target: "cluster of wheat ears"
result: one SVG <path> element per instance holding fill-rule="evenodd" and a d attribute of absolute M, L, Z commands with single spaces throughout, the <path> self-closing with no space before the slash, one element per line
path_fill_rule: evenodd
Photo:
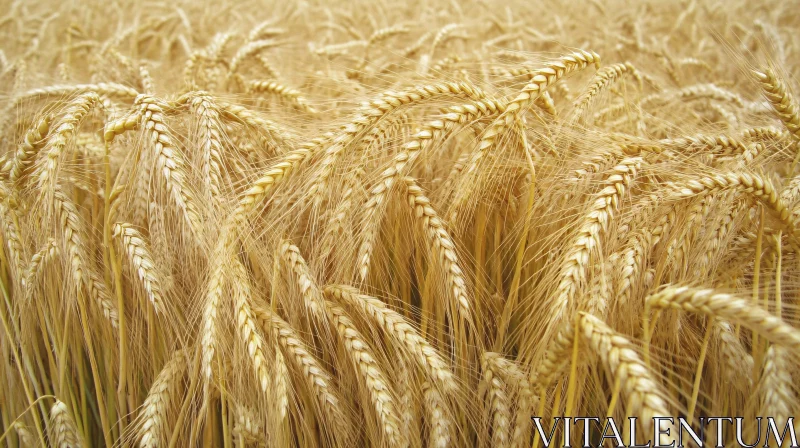
<path fill-rule="evenodd" d="M 791 93 L 800 64 L 799 10 L 788 2 L 694 1 L 640 4 L 500 1 L 206 2 L 5 1 L 0 25 L 0 227 L 1 231 L 0 440 L 10 446 L 299 446 L 543 446 L 530 417 L 583 416 L 640 417 L 638 428 L 652 438 L 652 416 L 744 416 L 746 440 L 755 440 L 756 416 L 773 416 L 780 426 L 798 411 L 800 236 L 800 112 Z"/>

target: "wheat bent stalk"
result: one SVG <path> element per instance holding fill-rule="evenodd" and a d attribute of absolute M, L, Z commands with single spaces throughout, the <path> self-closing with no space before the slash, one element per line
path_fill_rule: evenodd
<path fill-rule="evenodd" d="M 365 225 L 357 259 L 360 277 L 363 282 L 367 280 L 371 258 L 383 206 L 396 181 L 400 179 L 413 165 L 418 157 L 434 142 L 439 141 L 459 126 L 481 117 L 504 111 L 503 104 L 488 98 L 480 101 L 449 107 L 446 113 L 438 119 L 430 121 L 419 131 L 414 135 L 412 140 L 406 143 L 403 148 L 392 160 L 389 167 L 385 169 L 370 190 L 369 198 L 364 206 L 363 214 Z"/>
<path fill-rule="evenodd" d="M 666 308 L 681 309 L 692 312 L 701 313 L 711 316 L 717 316 L 744 325 L 773 343 L 787 347 L 796 353 L 800 353 L 800 331 L 790 326 L 771 314 L 754 304 L 750 300 L 710 289 L 693 288 L 688 286 L 670 286 L 647 297 L 644 302 L 652 308 Z"/>
<path fill-rule="evenodd" d="M 424 101 L 434 100 L 449 97 L 463 98 L 468 100 L 479 101 L 483 100 L 486 96 L 482 90 L 470 83 L 462 82 L 443 82 L 411 87 L 398 92 L 387 91 L 362 107 L 333 139 L 325 151 L 323 158 L 319 163 L 317 178 L 309 193 L 315 196 L 315 203 L 319 204 L 321 194 L 327 190 L 327 180 L 332 172 L 334 165 L 346 148 L 368 129 L 386 117 L 397 112 L 400 108 L 412 106 Z"/>
<path fill-rule="evenodd" d="M 150 388 L 146 399 L 143 404 L 141 418 L 142 422 L 138 430 L 141 448 L 153 448 L 162 446 L 169 431 L 168 413 L 173 405 L 175 390 L 187 367 L 187 359 L 185 350 L 177 350 L 159 373 Z"/>
<path fill-rule="evenodd" d="M 129 261 L 136 272 L 156 312 L 161 313 L 165 311 L 160 276 L 151 253 L 149 245 L 141 233 L 128 223 L 116 223 L 113 228 L 113 235 L 121 240 L 122 247 L 128 256 Z"/>
<path fill-rule="evenodd" d="M 164 176 L 168 190 L 176 203 L 182 211 L 191 231 L 198 237 L 204 234 L 204 230 L 199 209 L 187 183 L 187 174 L 183 158 L 178 149 L 174 144 L 174 140 L 164 120 L 165 109 L 169 107 L 166 103 L 150 95 L 140 95 L 136 100 L 135 104 L 139 107 L 142 113 L 142 126 L 146 131 L 149 138 L 154 147 L 156 160 L 156 168 Z"/>
<path fill-rule="evenodd" d="M 462 318 L 473 324 L 471 301 L 467 296 L 467 288 L 465 279 L 457 257 L 455 244 L 441 219 L 431 205 L 429 200 L 424 194 L 421 188 L 413 178 L 407 177 L 402 179 L 406 187 L 407 202 L 412 209 L 416 217 L 420 219 L 434 254 L 438 254 L 441 267 L 445 273 L 449 287 Z"/>
<path fill-rule="evenodd" d="M 348 305 L 357 309 L 378 323 L 395 342 L 398 346 L 403 347 L 411 354 L 423 370 L 426 371 L 431 380 L 444 392 L 454 392 L 458 388 L 453 375 L 446 363 L 436 349 L 431 346 L 407 321 L 403 316 L 387 307 L 384 302 L 376 298 L 361 294 L 354 287 L 335 285 L 325 286 L 325 293 Z"/>

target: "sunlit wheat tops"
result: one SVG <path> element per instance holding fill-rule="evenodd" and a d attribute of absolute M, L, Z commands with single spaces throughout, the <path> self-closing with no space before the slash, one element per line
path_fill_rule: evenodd
<path fill-rule="evenodd" d="M 639 418 L 621 437 L 671 428 L 651 418 L 684 416 L 695 429 L 701 416 L 742 416 L 744 440 L 756 439 L 758 415 L 785 419 L 800 414 L 794 359 L 800 351 L 797 292 L 800 283 L 800 107 L 797 102 L 800 18 L 790 2 L 729 0 L 723 9 L 709 0 L 542 4 L 515 0 L 432 0 L 421 6 L 393 0 L 249 2 L 194 0 L 101 3 L 10 0 L 0 15 L 0 348 L 0 442 L 7 446 L 232 447 L 544 447 L 531 415 L 549 429 L 555 417 Z M 551 436 L 570 445 L 584 444 L 581 424 Z M 736 444 L 736 431 L 725 431 L 721 445 Z"/>

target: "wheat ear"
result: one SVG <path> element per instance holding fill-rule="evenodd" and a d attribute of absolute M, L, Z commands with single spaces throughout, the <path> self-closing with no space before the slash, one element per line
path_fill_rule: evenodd
<path fill-rule="evenodd" d="M 280 253 L 284 261 L 293 273 L 304 300 L 304 303 L 318 322 L 327 322 L 324 302 L 320 289 L 305 260 L 300 252 L 298 247 L 287 241 L 282 241 L 280 248 Z"/>
<path fill-rule="evenodd" d="M 778 77 L 772 69 L 768 68 L 762 72 L 756 70 L 754 73 L 764 93 L 780 119 L 793 136 L 796 142 L 800 140 L 800 111 L 797 104 L 792 95 L 788 90 L 784 81 Z"/>
<path fill-rule="evenodd" d="M 760 387 L 763 397 L 760 415 L 774 417 L 776 422 L 785 422 L 792 414 L 792 408 L 798 400 L 794 392 L 795 384 L 792 378 L 791 369 L 790 353 L 784 347 L 773 345 L 767 349 L 765 357 Z"/>
<path fill-rule="evenodd" d="M 49 438 L 53 446 L 60 448 L 79 448 L 83 445 L 80 439 L 75 422 L 70 413 L 67 406 L 59 400 L 56 400 L 50 410 Z"/>
<path fill-rule="evenodd" d="M 41 190 L 47 191 L 46 184 L 54 185 L 55 183 L 59 161 L 69 141 L 76 133 L 81 122 L 92 109 L 99 104 L 102 105 L 100 98 L 96 92 L 88 92 L 78 97 L 69 104 L 61 119 L 58 122 L 48 138 L 46 145 L 44 149 L 47 151 L 45 160 L 39 172 L 38 185 Z"/>
<path fill-rule="evenodd" d="M 467 322 L 472 322 L 472 306 L 467 296 L 466 285 L 463 272 L 459 265 L 455 244 L 441 219 L 431 205 L 421 188 L 413 178 L 407 177 L 403 178 L 406 188 L 407 202 L 413 210 L 416 217 L 420 219 L 434 254 L 438 254 L 441 267 L 445 273 L 449 286 L 461 315 Z"/>
<path fill-rule="evenodd" d="M 165 178 L 167 187 L 173 198 L 182 211 L 189 226 L 196 236 L 202 235 L 204 231 L 199 209 L 187 183 L 187 174 L 183 158 L 178 149 L 174 146 L 173 139 L 164 119 L 165 110 L 168 106 L 162 101 L 150 95 L 140 95 L 136 100 L 136 105 L 141 109 L 143 125 L 155 150 L 156 167 Z"/>
<path fill-rule="evenodd" d="M 240 48 L 233 57 L 228 65 L 228 76 L 231 77 L 237 72 L 241 64 L 253 55 L 256 55 L 262 51 L 280 44 L 281 42 L 270 39 L 261 39 L 259 40 L 252 40 Z"/>
<path fill-rule="evenodd" d="M 300 92 L 287 86 L 281 84 L 275 81 L 251 81 L 248 85 L 248 92 L 255 93 L 268 93 L 284 99 L 299 109 L 312 114 L 318 112 L 313 107 L 309 105 L 307 100 L 302 95 Z"/>
<path fill-rule="evenodd" d="M 568 306 L 572 304 L 577 293 L 586 282 L 586 266 L 601 244 L 601 235 L 607 231 L 608 225 L 637 172 L 642 162 L 641 158 L 634 157 L 625 159 L 612 169 L 612 173 L 606 179 L 604 188 L 597 195 L 581 221 L 580 227 L 564 257 L 559 270 L 559 282 L 554 293 L 555 310 L 551 316 L 552 322 L 559 322 Z"/>
<path fill-rule="evenodd" d="M 32 161 L 33 157 L 41 150 L 45 143 L 52 121 L 52 116 L 46 115 L 36 122 L 26 133 L 22 143 L 18 146 L 10 167 L 8 174 L 9 183 L 13 185 L 22 177 L 25 171 Z"/>
<path fill-rule="evenodd" d="M 678 198 L 685 198 L 733 189 L 741 191 L 750 195 L 762 202 L 765 206 L 775 214 L 787 228 L 793 231 L 794 226 L 789 209 L 784 202 L 778 195 L 775 188 L 768 179 L 758 175 L 744 172 L 730 172 L 712 176 L 708 176 L 697 179 L 692 179 L 681 184 L 670 183 L 667 187 L 672 188 Z"/>
<path fill-rule="evenodd" d="M 14 110 L 22 103 L 35 98 L 40 100 L 55 97 L 65 97 L 79 95 L 92 92 L 107 97 L 118 97 L 130 100 L 135 99 L 139 92 L 129 87 L 116 83 L 98 83 L 94 84 L 56 85 L 33 89 L 17 95 L 13 99 L 9 106 L 9 110 Z"/>
<path fill-rule="evenodd" d="M 237 438 L 241 438 L 246 444 L 257 444 L 264 441 L 266 434 L 262 428 L 261 419 L 253 409 L 243 405 L 239 404 L 233 406 L 234 419 L 234 423 L 232 431 L 232 435 Z"/>
<path fill-rule="evenodd" d="M 279 417 L 279 421 L 283 421 L 287 417 L 289 401 L 289 373 L 284 356 L 280 350 L 276 350 L 275 363 L 275 369 L 273 379 L 273 384 L 278 412 Z"/>
<path fill-rule="evenodd" d="M 375 322 L 394 340 L 397 346 L 405 348 L 414 358 L 435 384 L 444 391 L 452 392 L 458 389 L 453 374 L 441 356 L 407 321 L 402 315 L 390 309 L 380 299 L 361 294 L 357 289 L 347 286 L 331 285 L 325 287 L 325 293 L 358 310 Z"/>
<path fill-rule="evenodd" d="M 402 446 L 405 437 L 400 431 L 400 419 L 395 408 L 395 401 L 388 382 L 372 352 L 370 347 L 342 308 L 332 302 L 326 301 L 325 306 L 328 317 L 336 329 L 353 363 L 356 370 L 360 373 L 370 397 L 384 434 L 389 442 L 394 446 Z"/>
<path fill-rule="evenodd" d="M 398 92 L 387 91 L 362 107 L 333 139 L 325 150 L 324 157 L 320 162 L 318 168 L 317 178 L 310 193 L 318 197 L 327 190 L 327 180 L 333 170 L 333 166 L 343 152 L 356 138 L 381 120 L 395 113 L 402 108 L 411 106 L 426 101 L 430 101 L 448 97 L 463 98 L 469 100 L 480 101 L 485 98 L 485 92 L 470 83 L 460 82 L 443 82 L 411 87 Z"/>
<path fill-rule="evenodd" d="M 488 357 L 484 354 L 481 359 L 481 369 L 483 373 L 482 383 L 486 390 L 486 399 L 489 403 L 492 423 L 491 424 L 491 445 L 495 447 L 503 447 L 508 446 L 511 424 L 510 420 L 511 412 L 510 400 L 506 392 L 507 386 L 505 382 L 498 376 L 494 370 L 494 366 L 490 364 Z"/>
<path fill-rule="evenodd" d="M 205 92 L 196 92 L 187 99 L 199 120 L 203 158 L 202 171 L 205 183 L 213 198 L 219 198 L 221 194 L 223 161 L 222 160 L 221 126 L 219 109 L 211 95 Z"/>
<path fill-rule="evenodd" d="M 547 390 L 552 383 L 563 371 L 568 365 L 575 335 L 575 330 L 571 321 L 565 321 L 563 325 L 556 335 L 549 344 L 544 356 L 540 361 L 535 371 L 532 372 L 530 381 L 538 391 Z"/>
<path fill-rule="evenodd" d="M 245 107 L 223 101 L 217 100 L 216 105 L 219 109 L 220 117 L 227 120 L 240 123 L 260 131 L 265 131 L 279 142 L 285 145 L 289 142 L 291 142 L 297 138 L 285 127 L 262 117 Z M 287 148 L 279 148 L 284 151 Z"/>
<path fill-rule="evenodd" d="M 187 367 L 187 359 L 185 350 L 177 350 L 159 373 L 151 386 L 143 405 L 141 415 L 142 423 L 139 429 L 140 447 L 145 448 L 154 448 L 162 445 L 169 432 L 168 414 L 174 403 L 175 390 Z"/>
<path fill-rule="evenodd" d="M 694 288 L 687 286 L 670 286 L 646 298 L 646 304 L 653 308 L 668 308 L 681 309 L 692 312 L 701 313 L 711 316 L 718 316 L 741 324 L 760 334 L 772 343 L 784 346 L 800 354 L 800 330 L 795 329 L 761 308 L 753 304 L 747 299 L 709 289 Z"/>
<path fill-rule="evenodd" d="M 349 420 L 344 410 L 344 402 L 337 388 L 333 378 L 324 368 L 320 362 L 311 354 L 307 346 L 293 328 L 285 321 L 264 306 L 254 306 L 253 311 L 261 326 L 264 331 L 271 330 L 283 350 L 285 355 L 300 372 L 305 379 L 311 392 L 316 399 L 331 425 L 343 425 L 340 427 L 349 427 L 345 423 Z"/>
<path fill-rule="evenodd" d="M 257 327 L 251 306 L 252 296 L 249 279 L 245 268 L 238 260 L 234 260 L 234 272 L 235 276 L 234 293 L 234 300 L 237 325 L 242 342 L 246 348 L 263 393 L 266 392 L 270 381 L 265 354 L 266 344 Z"/>
<path fill-rule="evenodd" d="M 156 312 L 165 312 L 160 277 L 157 269 L 148 244 L 143 236 L 131 224 L 125 223 L 115 223 L 113 230 L 113 236 L 121 239 L 122 247 L 127 254 L 130 262 L 137 274 Z"/>
<path fill-rule="evenodd" d="M 519 447 L 526 445 L 531 429 L 531 421 L 530 417 L 533 412 L 533 408 L 538 400 L 533 391 L 533 387 L 528 380 L 527 376 L 517 364 L 501 356 L 500 354 L 491 352 L 486 352 L 482 355 L 485 360 L 492 368 L 493 373 L 500 376 L 507 384 L 513 383 L 519 392 L 519 396 L 517 409 L 513 432 L 511 438 L 511 446 Z"/>
<path fill-rule="evenodd" d="M 536 73 L 514 99 L 508 103 L 504 110 L 485 131 L 478 146 L 478 150 L 468 164 L 467 173 L 474 173 L 480 159 L 495 145 L 496 140 L 504 131 L 515 123 L 519 114 L 524 112 L 548 87 L 563 77 L 573 72 L 583 69 L 592 63 L 599 68 L 600 58 L 596 53 L 581 50 L 564 56 L 542 68 L 536 70 Z"/>
<path fill-rule="evenodd" d="M 422 386 L 428 423 L 430 428 L 428 437 L 429 441 L 428 446 L 431 448 L 446 448 L 450 445 L 451 437 L 451 429 L 453 425 L 452 419 L 447 412 L 446 405 L 442 397 L 436 388 L 432 387 L 429 383 L 425 382 Z"/>
<path fill-rule="evenodd" d="M 720 353 L 725 363 L 726 368 L 722 369 L 725 376 L 737 387 L 744 392 L 748 390 L 752 385 L 752 375 L 754 362 L 751 354 L 747 353 L 739 338 L 736 336 L 728 322 L 721 319 L 715 319 L 715 332 L 720 341 Z"/>
<path fill-rule="evenodd" d="M 31 294 L 31 290 L 34 286 L 37 278 L 42 271 L 46 263 L 50 262 L 58 253 L 58 245 L 55 239 L 50 238 L 31 258 L 25 273 L 25 281 L 24 283 L 28 289 L 27 294 Z"/>
<path fill-rule="evenodd" d="M 363 208 L 364 224 L 362 242 L 359 248 L 357 260 L 359 272 L 362 282 L 367 279 L 371 257 L 380 220 L 380 214 L 387 195 L 392 189 L 395 183 L 410 170 L 417 158 L 434 142 L 439 141 L 458 126 L 484 116 L 495 114 L 503 110 L 503 105 L 495 100 L 486 99 L 448 108 L 445 114 L 434 120 L 430 121 L 404 145 L 402 151 L 397 154 L 383 172 L 370 190 L 370 196 Z"/>
<path fill-rule="evenodd" d="M 25 266 L 23 262 L 24 252 L 23 239 L 19 225 L 19 215 L 17 209 L 17 203 L 13 197 L 13 193 L 3 185 L 0 189 L 0 225 L 2 227 L 4 238 L 11 260 L 11 271 L 14 275 L 15 280 L 25 289 L 26 286 Z"/>
<path fill-rule="evenodd" d="M 53 202 L 56 216 L 59 221 L 61 232 L 60 236 L 65 249 L 64 253 L 68 254 L 68 260 L 76 287 L 85 286 L 91 296 L 99 306 L 104 316 L 111 322 L 112 326 L 116 329 L 118 322 L 118 317 L 116 307 L 98 274 L 87 264 L 88 258 L 83 241 L 84 229 L 77 208 L 57 185 L 53 195 Z"/>
<path fill-rule="evenodd" d="M 580 318 L 580 331 L 590 346 L 597 354 L 611 373 L 615 381 L 619 381 L 628 396 L 628 412 L 632 415 L 641 416 L 646 428 L 650 427 L 653 417 L 666 417 L 670 415 L 667 402 L 666 395 L 659 384 L 652 377 L 651 372 L 639 356 L 628 339 L 617 333 L 601 320 L 589 314 L 581 313 Z M 666 444 L 667 434 L 661 434 L 659 444 Z"/>
<path fill-rule="evenodd" d="M 616 64 L 601 68 L 595 75 L 589 86 L 586 90 L 576 102 L 575 107 L 575 114 L 579 116 L 583 115 L 584 111 L 589 108 L 596 97 L 604 90 L 608 88 L 615 82 L 627 74 L 634 77 L 638 82 L 641 91 L 642 83 L 642 79 L 635 67 L 629 62 Z"/>

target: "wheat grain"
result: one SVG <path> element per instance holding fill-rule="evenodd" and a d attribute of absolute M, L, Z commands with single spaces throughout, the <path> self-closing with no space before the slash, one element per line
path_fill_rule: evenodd
<path fill-rule="evenodd" d="M 49 425 L 50 435 L 50 440 L 53 445 L 59 448 L 78 448 L 83 446 L 74 421 L 67 407 L 67 405 L 57 399 L 50 409 L 50 421 Z"/>
<path fill-rule="evenodd" d="M 665 394 L 657 383 L 653 380 L 652 375 L 633 348 L 629 341 L 612 330 L 604 323 L 595 317 L 584 313 L 580 318 L 580 331 L 587 342 L 597 353 L 616 380 L 620 381 L 624 390 L 628 395 L 628 412 L 641 416 L 645 423 L 645 427 L 650 427 L 653 417 L 670 416 Z M 660 443 L 666 443 L 667 434 L 660 434 Z"/>
<path fill-rule="evenodd" d="M 331 285 L 325 288 L 326 293 L 355 308 L 376 321 L 396 343 L 399 347 L 403 347 L 414 357 L 417 362 L 428 374 L 431 380 L 443 391 L 452 392 L 458 388 L 451 371 L 441 356 L 406 320 L 403 316 L 391 310 L 379 299 L 360 294 L 357 289 L 345 286 Z"/>
<path fill-rule="evenodd" d="M 115 223 L 113 230 L 113 236 L 120 238 L 123 249 L 127 254 L 131 264 L 143 285 L 146 292 L 156 312 L 164 312 L 164 307 L 161 283 L 160 279 L 161 275 L 158 270 L 150 251 L 149 245 L 139 231 L 134 228 L 131 224 L 125 223 Z"/>
<path fill-rule="evenodd" d="M 162 445 L 169 429 L 168 414 L 172 406 L 176 388 L 183 375 L 187 365 L 186 353 L 181 350 L 175 352 L 161 370 L 151 386 L 144 402 L 141 417 L 143 422 L 139 430 L 140 444 L 141 448 L 157 447 Z"/>

